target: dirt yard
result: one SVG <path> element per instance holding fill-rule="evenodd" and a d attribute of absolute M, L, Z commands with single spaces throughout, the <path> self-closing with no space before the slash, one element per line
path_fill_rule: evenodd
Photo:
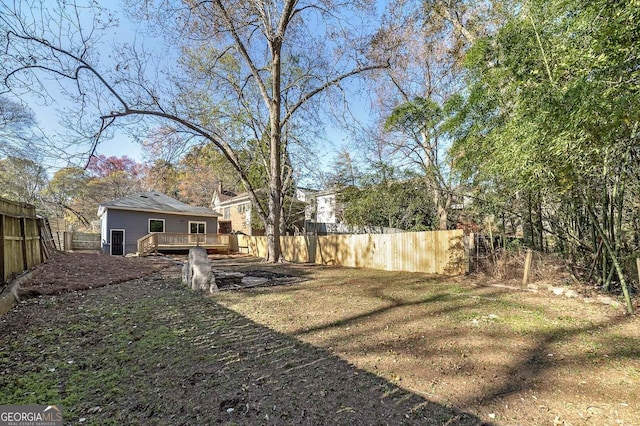
<path fill-rule="evenodd" d="M 58 403 L 64 407 L 69 423 L 98 424 L 267 424 L 602 425 L 640 425 L 640 320 L 623 314 L 623 309 L 580 298 L 558 297 L 547 291 L 521 291 L 477 278 L 446 279 L 424 275 L 297 265 L 268 266 L 249 258 L 219 257 L 214 260 L 214 268 L 260 276 L 298 276 L 287 284 L 228 291 L 207 298 L 187 290 L 179 282 L 179 266 L 166 258 L 122 259 L 96 255 L 92 259 L 71 254 L 41 267 L 24 293 L 63 293 L 26 300 L 0 319 L 0 403 Z M 134 269 L 147 276 L 114 285 L 126 278 L 122 273 Z M 55 277 L 62 285 L 47 291 Z M 65 285 L 86 291 L 63 292 Z"/>

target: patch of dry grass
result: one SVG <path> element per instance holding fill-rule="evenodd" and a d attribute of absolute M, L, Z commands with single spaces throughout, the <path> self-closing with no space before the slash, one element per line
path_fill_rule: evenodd
<path fill-rule="evenodd" d="M 335 353 L 341 357 L 400 386 L 440 403 L 452 404 L 497 424 L 640 424 L 640 411 L 635 403 L 640 397 L 640 324 L 637 317 L 625 316 L 622 311 L 608 306 L 555 296 L 546 291 L 530 292 L 485 285 L 477 280 L 447 279 L 417 274 L 338 268 L 312 267 L 304 271 L 295 265 L 293 273 L 304 273 L 310 280 L 298 285 L 237 292 L 225 292 L 215 296 L 216 301 L 259 323 Z"/>

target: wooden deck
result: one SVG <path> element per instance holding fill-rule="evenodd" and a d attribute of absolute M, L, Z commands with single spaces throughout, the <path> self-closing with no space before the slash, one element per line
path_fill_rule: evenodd
<path fill-rule="evenodd" d="M 202 247 L 208 250 L 215 250 L 229 252 L 229 235 L 221 234 L 199 234 L 177 233 L 151 233 L 137 240 L 137 251 L 139 256 L 144 256 L 150 253 L 157 253 L 161 251 L 187 250 L 194 247 Z"/>

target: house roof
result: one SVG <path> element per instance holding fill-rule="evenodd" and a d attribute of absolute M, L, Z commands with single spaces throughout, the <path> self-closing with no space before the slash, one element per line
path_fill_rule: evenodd
<path fill-rule="evenodd" d="M 220 201 L 225 201 L 232 198 L 236 196 L 237 194 L 231 191 L 227 190 L 223 190 L 220 194 L 219 192 L 219 197 Z"/>
<path fill-rule="evenodd" d="M 338 189 L 339 188 L 332 188 L 330 189 L 316 191 L 314 195 L 317 197 L 321 197 L 335 195 L 339 194 L 342 190 L 342 188 Z"/>
<path fill-rule="evenodd" d="M 181 215 L 216 217 L 221 215 L 206 207 L 199 207 L 188 205 L 159 192 L 144 192 L 121 198 L 100 204 L 98 211 L 98 216 L 102 216 L 106 210 L 110 209 L 134 211 L 152 212 Z"/>
<path fill-rule="evenodd" d="M 213 209 L 219 209 L 236 205 L 245 203 L 251 200 L 248 192 L 243 192 L 231 197 L 224 199 L 218 199 L 218 203 L 214 205 Z M 322 193 L 319 191 L 310 189 L 302 188 L 296 188 L 296 189 L 306 193 L 307 195 L 311 195 L 315 194 L 319 195 Z M 265 188 L 260 188 L 255 191 L 257 195 L 267 195 L 269 191 Z M 332 191 L 326 191 L 325 195 L 338 193 L 334 191 Z M 293 197 L 285 196 L 285 198 L 291 199 Z M 296 200 L 302 203 L 302 200 Z"/>
<path fill-rule="evenodd" d="M 232 197 L 229 197 L 223 200 L 220 200 L 218 206 L 215 207 L 219 208 L 222 207 L 231 206 L 240 203 L 244 203 L 250 200 L 249 194 L 248 192 L 244 192 L 239 194 Z"/>
<path fill-rule="evenodd" d="M 320 191 L 316 189 L 314 189 L 297 186 L 296 189 L 302 192 L 309 194 L 314 194 Z"/>
<path fill-rule="evenodd" d="M 222 192 L 219 191 L 219 190 L 215 190 L 213 195 L 211 203 L 211 207 L 214 208 L 218 205 L 236 197 L 236 195 L 234 192 L 226 190 L 222 190 Z"/>

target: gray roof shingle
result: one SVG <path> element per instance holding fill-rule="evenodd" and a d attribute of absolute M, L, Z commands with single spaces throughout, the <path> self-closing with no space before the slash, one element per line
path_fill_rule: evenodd
<path fill-rule="evenodd" d="M 107 209 L 129 210 L 140 211 L 148 211 L 179 214 L 189 214 L 213 217 L 221 215 L 206 207 L 199 207 L 188 205 L 159 192 L 144 192 L 121 198 L 100 204 L 99 213 Z"/>

